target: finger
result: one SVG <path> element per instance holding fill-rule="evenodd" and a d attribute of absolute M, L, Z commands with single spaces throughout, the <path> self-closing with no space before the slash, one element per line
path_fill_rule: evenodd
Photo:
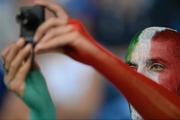
<path fill-rule="evenodd" d="M 77 32 L 71 32 L 64 35 L 60 36 L 59 36 L 47 41 L 47 42 L 42 43 L 38 43 L 36 47 L 35 45 L 35 52 L 37 53 L 41 51 L 43 51 L 47 49 L 54 49 L 59 48 L 71 43 L 72 42 L 76 42 L 72 40 L 77 40 L 79 39 L 75 39 L 78 37 L 79 33 Z"/>
<path fill-rule="evenodd" d="M 47 32 L 45 36 L 42 38 L 40 42 L 45 42 L 51 39 L 53 39 L 53 38 L 58 36 L 72 31 L 73 29 L 74 28 L 70 25 L 67 25 L 65 26 L 53 28 Z"/>
<path fill-rule="evenodd" d="M 8 54 L 10 49 L 12 46 L 13 45 L 10 45 L 4 49 L 1 54 L 3 58 L 3 61 L 4 59 L 7 55 Z"/>
<path fill-rule="evenodd" d="M 7 56 L 10 50 L 11 46 L 10 44 L 7 48 L 5 48 L 1 54 L 1 61 L 3 65 L 3 66 L 5 70 L 5 59 Z"/>
<path fill-rule="evenodd" d="M 28 44 L 30 45 L 28 45 L 21 50 L 17 55 L 10 65 L 9 69 L 8 67 L 9 72 L 7 74 L 7 82 L 10 82 L 15 76 L 19 68 L 30 54 L 31 54 L 32 50 L 32 45 Z"/>
<path fill-rule="evenodd" d="M 41 5 L 45 7 L 50 11 L 56 15 L 58 17 L 59 17 L 64 20 L 67 21 L 68 17 L 68 15 L 62 6 L 58 5 L 58 4 L 48 0 L 36 0 L 35 3 L 36 4 Z"/>
<path fill-rule="evenodd" d="M 34 38 L 35 42 L 37 42 L 41 39 L 44 34 L 46 34 L 47 31 L 53 27 L 60 26 L 62 26 L 66 24 L 65 22 L 60 19 L 56 18 L 51 18 L 44 23 L 38 28 Z"/>
<path fill-rule="evenodd" d="M 3 50 L 1 54 L 4 62 L 5 60 L 5 59 L 9 53 L 11 49 L 11 47 L 16 43 L 11 43 L 13 44 L 8 45 L 8 47 L 7 47 Z"/>
<path fill-rule="evenodd" d="M 15 77 L 9 84 L 9 89 L 12 90 L 12 91 L 17 93 L 18 94 L 16 95 L 23 96 L 23 93 L 25 85 L 25 80 L 28 73 L 30 69 L 32 61 L 31 63 L 32 57 L 33 56 L 29 56 L 29 57 L 20 68 L 17 73 Z"/>
<path fill-rule="evenodd" d="M 38 54 L 49 53 L 64 53 L 63 49 L 61 48 L 54 49 L 50 48 L 46 49 L 43 49 L 36 52 L 37 56 Z"/>
<path fill-rule="evenodd" d="M 20 49 L 24 46 L 25 42 L 23 39 L 20 39 L 16 44 L 12 45 L 12 46 L 10 50 L 9 55 L 8 53 L 5 59 L 5 67 L 6 69 L 10 67 L 9 66 L 11 63 L 13 59 L 16 55 L 19 50 Z"/>
<path fill-rule="evenodd" d="M 16 42 L 12 41 L 14 42 L 12 42 L 8 45 L 9 46 L 5 48 L 1 53 L 2 57 L 6 56 L 8 53 L 10 49 Z"/>

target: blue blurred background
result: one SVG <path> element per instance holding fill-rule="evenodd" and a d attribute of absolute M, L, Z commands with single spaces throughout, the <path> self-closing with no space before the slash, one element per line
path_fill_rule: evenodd
<path fill-rule="evenodd" d="M 51 95 L 56 106 L 57 114 L 57 119 L 86 119 L 119 120 L 121 119 L 126 120 L 130 119 L 128 104 L 124 97 L 103 77 L 91 67 L 79 63 L 61 54 L 46 54 L 37 57 L 37 60 L 46 79 Z M 149 26 L 161 26 L 173 28 L 179 31 L 180 29 L 180 0 L 56 0 L 56 2 L 64 6 L 64 7 L 73 18 L 77 18 L 83 23 L 94 38 L 119 57 L 123 59 L 129 42 L 134 34 Z M 15 16 L 20 6 L 32 4 L 32 0 L 0 0 L 0 50 L 4 49 L 10 43 L 18 40 L 19 28 L 15 20 Z M 0 119 L 27 119 L 27 115 L 28 111 L 25 105 L 13 94 L 5 90 L 2 80 L 2 69 L 0 72 Z"/>

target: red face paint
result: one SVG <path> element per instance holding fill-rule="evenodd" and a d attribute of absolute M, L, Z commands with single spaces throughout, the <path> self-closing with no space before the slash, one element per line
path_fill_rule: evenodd
<path fill-rule="evenodd" d="M 179 95 L 180 95 L 180 91 L 178 90 L 180 86 L 180 57 L 179 48 L 178 48 L 180 44 L 179 33 L 178 33 L 174 31 L 168 31 L 170 30 L 159 33 L 156 35 L 155 36 L 152 41 L 151 48 L 150 57 L 151 55 L 152 59 L 159 59 L 165 66 L 163 71 L 159 72 L 159 84 L 160 84 L 171 91 Z"/>
<path fill-rule="evenodd" d="M 76 26 L 78 31 L 83 37 L 87 39 L 79 42 L 82 42 L 76 45 L 74 44 L 70 46 L 66 46 L 66 53 L 73 58 L 87 64 L 91 65 L 108 79 L 112 82 L 112 84 L 116 86 L 118 90 L 122 92 L 127 99 L 141 115 L 144 119 L 175 119 L 179 118 L 180 114 L 180 98 L 174 94 L 173 94 L 161 86 L 153 82 L 147 78 L 140 74 L 139 74 L 130 68 L 115 56 L 108 51 L 100 45 L 89 35 L 81 24 L 77 21 L 73 20 L 69 20 L 68 23 L 72 25 L 76 28 Z"/>

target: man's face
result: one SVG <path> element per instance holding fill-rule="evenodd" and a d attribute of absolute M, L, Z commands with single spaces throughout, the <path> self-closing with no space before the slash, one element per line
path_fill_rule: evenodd
<path fill-rule="evenodd" d="M 130 66 L 137 70 L 137 72 L 141 73 L 142 74 L 156 82 L 167 88 L 175 93 L 180 95 L 180 91 L 178 87 L 179 87 L 180 83 L 180 72 L 179 74 L 180 68 L 180 58 L 177 54 L 177 44 L 172 40 L 163 41 L 151 40 L 145 40 L 143 41 L 139 41 L 136 46 L 134 50 L 131 55 L 130 64 L 131 62 Z"/>

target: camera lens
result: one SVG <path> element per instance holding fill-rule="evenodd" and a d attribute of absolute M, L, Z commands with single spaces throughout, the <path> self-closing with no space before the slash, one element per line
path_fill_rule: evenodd
<path fill-rule="evenodd" d="M 27 30 L 34 31 L 36 30 L 40 23 L 38 16 L 35 16 L 37 15 L 30 12 L 26 12 L 28 13 L 25 13 L 24 18 L 22 22 L 23 25 Z"/>
<path fill-rule="evenodd" d="M 21 14 L 16 17 L 18 18 L 16 18 L 18 22 L 22 24 L 22 26 L 25 26 L 23 27 L 30 31 L 35 31 L 40 24 L 41 23 L 37 15 L 30 11 L 25 11 L 27 12 L 22 12 Z"/>
<path fill-rule="evenodd" d="M 20 14 L 16 16 L 17 21 L 20 25 L 20 36 L 26 38 L 24 39 L 28 42 L 33 42 L 33 38 L 37 29 L 44 20 L 45 19 L 44 12 L 44 7 L 40 6 L 36 5 L 38 6 L 25 6 L 20 8 Z"/>

